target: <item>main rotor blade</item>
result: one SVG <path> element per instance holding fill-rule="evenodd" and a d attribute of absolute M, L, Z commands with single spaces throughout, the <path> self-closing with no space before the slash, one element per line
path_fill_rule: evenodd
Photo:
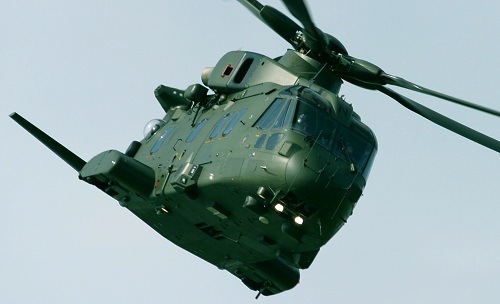
<path fill-rule="evenodd" d="M 288 17 L 276 9 L 270 6 L 265 6 L 260 3 L 256 0 L 236 0 L 248 9 L 258 18 L 280 36 L 291 44 L 295 48 L 297 47 L 297 43 L 295 39 L 297 32 L 302 31 L 301 27 Z"/>
<path fill-rule="evenodd" d="M 487 113 L 500 117 L 500 111 L 495 110 L 460 99 L 455 97 L 432 90 L 421 86 L 406 80 L 400 77 L 384 73 L 382 73 L 381 76 L 385 83 L 397 86 L 435 97 L 453 102 L 454 103 Z"/>
<path fill-rule="evenodd" d="M 395 100 L 408 109 L 437 124 L 451 131 L 488 148 L 500 153 L 500 141 L 499 141 L 477 131 L 458 122 L 430 109 L 384 86 L 379 86 L 377 90 L 387 95 Z"/>
<path fill-rule="evenodd" d="M 236 0 L 252 12 L 256 17 L 261 18 L 260 16 L 260 12 L 263 8 L 265 6 L 256 0 Z"/>
<path fill-rule="evenodd" d="M 79 172 L 84 166 L 86 162 L 74 153 L 65 147 L 41 130 L 37 127 L 32 124 L 20 115 L 15 112 L 11 114 L 10 113 L 10 117 L 22 127 L 36 138 L 51 150 L 74 169 Z"/>
<path fill-rule="evenodd" d="M 400 87 L 442 99 L 480 111 L 500 117 L 500 111 L 492 109 L 479 105 L 448 95 L 423 87 L 399 77 L 385 73 L 381 68 L 367 61 L 350 56 L 345 56 L 337 55 L 334 59 L 336 62 L 335 70 L 337 74 L 343 78 L 343 79 L 356 85 L 368 89 L 377 89 L 381 86 L 386 84 Z"/>

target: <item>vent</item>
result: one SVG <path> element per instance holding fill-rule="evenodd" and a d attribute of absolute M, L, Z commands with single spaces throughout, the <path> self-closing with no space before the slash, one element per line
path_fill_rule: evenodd
<path fill-rule="evenodd" d="M 195 225 L 197 228 L 209 236 L 217 240 L 224 238 L 221 231 L 214 227 L 209 225 L 206 223 L 200 223 Z"/>
<path fill-rule="evenodd" d="M 247 58 L 240 66 L 235 76 L 234 77 L 233 82 L 237 84 L 241 83 L 247 74 L 254 60 L 253 58 Z"/>

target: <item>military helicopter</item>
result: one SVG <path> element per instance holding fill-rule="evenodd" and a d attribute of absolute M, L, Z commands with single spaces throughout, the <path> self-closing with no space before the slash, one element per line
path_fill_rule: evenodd
<path fill-rule="evenodd" d="M 463 126 L 388 89 L 385 84 L 397 85 L 475 108 L 498 116 L 498 112 L 480 107 L 424 88 L 388 74 L 370 63 L 351 57 L 344 46 L 335 38 L 320 31 L 313 23 L 302 1 L 285 1 L 285 5 L 302 24 L 303 28 L 278 11 L 255 1 L 239 1 L 292 45 L 292 49 L 279 58 L 273 59 L 251 52 L 237 51 L 226 54 L 214 67 L 203 72 L 203 85 L 195 84 L 183 90 L 161 86 L 154 93 L 166 113 L 164 119 L 151 121 L 145 128 L 145 139 L 132 143 L 125 153 L 112 150 L 104 152 L 86 162 L 39 130 L 17 114 L 10 115 L 76 170 L 82 180 L 98 187 L 172 242 L 216 266 L 232 273 L 258 294 L 271 295 L 294 287 L 299 279 L 298 269 L 308 268 L 321 247 L 344 225 L 363 191 L 377 148 L 375 136 L 348 104 L 338 95 L 343 79 L 365 88 L 378 90 L 398 101 L 411 110 L 452 131 L 500 153 L 498 141 Z"/>

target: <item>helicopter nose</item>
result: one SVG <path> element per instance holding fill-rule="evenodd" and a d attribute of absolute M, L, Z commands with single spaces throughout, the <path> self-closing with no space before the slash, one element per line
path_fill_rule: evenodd
<path fill-rule="evenodd" d="M 331 193 L 340 190 L 349 190 L 353 185 L 355 180 L 359 179 L 359 175 L 355 174 L 347 163 L 327 153 L 318 149 L 304 149 L 294 154 L 290 159 L 286 168 L 286 183 L 288 188 L 288 192 L 292 192 L 297 196 L 305 200 L 312 202 L 319 202 L 331 197 Z"/>

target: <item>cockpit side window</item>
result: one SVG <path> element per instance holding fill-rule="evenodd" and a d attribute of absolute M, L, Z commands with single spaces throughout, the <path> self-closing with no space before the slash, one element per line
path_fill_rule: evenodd
<path fill-rule="evenodd" d="M 286 100 L 286 103 L 284 107 L 279 116 L 275 122 L 272 129 L 275 130 L 290 129 L 292 122 L 296 106 L 296 101 L 292 99 L 290 100 Z"/>
<path fill-rule="evenodd" d="M 262 129 L 266 129 L 275 128 L 279 127 L 279 121 L 284 119 L 283 115 L 286 114 L 286 110 L 283 110 L 286 104 L 286 100 L 282 98 L 277 98 L 271 105 L 257 121 L 253 126 Z M 279 114 L 282 113 L 282 115 Z"/>

